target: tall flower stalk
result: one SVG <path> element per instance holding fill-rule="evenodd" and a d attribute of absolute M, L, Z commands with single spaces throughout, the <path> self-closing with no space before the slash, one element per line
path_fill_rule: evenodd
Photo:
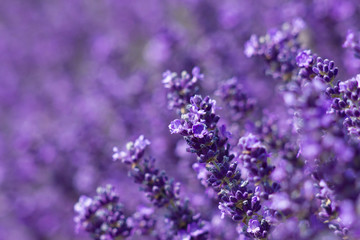
<path fill-rule="evenodd" d="M 207 224 L 201 219 L 200 214 L 197 214 L 190 208 L 188 199 L 184 201 L 179 197 L 180 189 L 180 183 L 175 182 L 166 175 L 165 171 L 161 171 L 154 166 L 155 160 L 153 157 L 143 158 L 144 153 L 150 142 L 142 135 L 133 142 L 129 142 L 126 146 L 126 151 L 120 151 L 116 148 L 114 148 L 113 161 L 119 161 L 130 166 L 129 176 L 133 178 L 136 183 L 141 185 L 141 189 L 152 203 L 152 204 L 158 208 L 164 208 L 168 211 L 165 217 L 169 224 L 170 228 L 169 234 L 167 238 L 174 239 L 180 239 L 203 240 L 208 239 L 208 233 Z"/>
<path fill-rule="evenodd" d="M 131 222 L 128 217 L 125 216 L 123 212 L 123 205 L 119 201 L 119 196 L 115 193 L 114 188 L 110 185 L 103 187 L 99 187 L 97 190 L 97 195 L 93 198 L 85 196 L 81 196 L 77 204 L 75 204 L 74 209 L 77 215 L 74 219 L 77 231 L 84 230 L 90 234 L 93 239 L 98 240 L 116 240 L 127 239 L 131 236 L 133 227 Z"/>
<path fill-rule="evenodd" d="M 218 193 L 220 202 L 218 207 L 224 215 L 229 215 L 234 221 L 239 222 L 242 226 L 242 231 L 246 236 L 258 239 L 266 239 L 270 228 L 270 224 L 265 218 L 265 214 L 266 210 L 261 208 L 261 200 L 259 196 L 262 190 L 247 179 L 242 179 L 238 164 L 234 159 L 236 156 L 230 153 L 230 145 L 227 143 L 229 134 L 224 127 L 219 128 L 217 124 L 220 118 L 219 116 L 215 114 L 216 102 L 208 97 L 203 98 L 198 95 L 196 95 L 190 99 L 187 113 L 182 114 L 182 118 L 172 121 L 169 127 L 171 134 L 179 134 L 183 136 L 189 146 L 188 151 L 195 153 L 200 164 L 205 164 L 209 173 L 207 181 Z M 260 155 L 254 155 L 255 160 Z"/>

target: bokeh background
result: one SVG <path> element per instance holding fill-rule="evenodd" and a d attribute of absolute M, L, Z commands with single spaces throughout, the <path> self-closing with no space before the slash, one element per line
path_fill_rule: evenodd
<path fill-rule="evenodd" d="M 348 29 L 360 30 L 360 3 L 356 0 L 307 0 L 303 1 L 267 0 L 211 0 L 207 1 L 195 0 L 100 0 L 45 1 L 41 0 L 0 0 L 0 239 L 44 240 L 89 239 L 87 234 L 75 234 L 73 220 L 73 206 L 81 194 L 94 195 L 96 187 L 109 183 L 115 186 L 129 214 L 133 213 L 140 204 L 147 205 L 148 201 L 127 176 L 127 171 L 122 165 L 111 160 L 113 146 L 120 146 L 142 134 L 152 141 L 151 154 L 157 158 L 157 165 L 182 184 L 182 194 L 192 196 L 192 205 L 208 219 L 219 214 L 216 205 L 205 197 L 188 160 L 193 157 L 185 153 L 183 141 L 177 136 L 171 136 L 167 127 L 171 120 L 177 117 L 176 113 L 167 109 L 166 94 L 161 82 L 163 72 L 169 69 L 173 71 L 190 70 L 195 66 L 199 66 L 205 77 L 201 84 L 203 93 L 213 95 L 220 82 L 235 76 L 246 86 L 248 94 L 256 98 L 260 107 L 271 109 L 276 100 L 275 83 L 264 75 L 264 64 L 261 60 L 245 58 L 244 44 L 252 34 L 263 34 L 266 30 L 298 17 L 302 18 L 307 25 L 304 41 L 308 47 L 325 57 L 334 59 L 341 70 L 340 78 L 348 78 L 359 71 L 360 62 L 353 57 L 352 53 L 341 47 Z"/>

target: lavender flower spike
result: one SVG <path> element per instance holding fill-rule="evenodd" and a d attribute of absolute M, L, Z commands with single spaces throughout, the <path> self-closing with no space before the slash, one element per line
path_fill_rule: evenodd
<path fill-rule="evenodd" d="M 281 79 L 285 81 L 291 80 L 295 69 L 296 69 L 295 58 L 298 52 L 301 48 L 298 39 L 299 34 L 305 27 L 304 21 L 300 19 L 294 19 L 292 22 L 284 24 L 281 29 L 272 29 L 264 36 L 258 37 L 253 35 L 247 43 L 246 41 L 244 53 L 247 57 L 260 56 L 266 60 L 267 64 L 267 68 L 266 73 L 276 79 Z"/>
<path fill-rule="evenodd" d="M 350 135 L 360 139 L 360 114 L 359 101 L 360 89 L 359 85 L 360 79 L 359 75 L 349 80 L 342 82 L 336 79 L 338 73 L 338 69 L 335 65 L 334 61 L 330 61 L 329 59 L 323 59 L 312 54 L 310 50 L 306 50 L 299 53 L 297 59 L 297 63 L 300 68 L 299 75 L 309 81 L 321 81 L 327 85 L 325 92 L 328 97 L 332 99 L 331 108 L 332 112 L 337 113 L 339 117 L 344 118 L 344 126 L 347 128 Z M 304 64 L 305 61 L 308 64 Z"/>
<path fill-rule="evenodd" d="M 85 196 L 81 196 L 78 202 L 75 204 L 74 209 L 77 215 L 74 219 L 77 231 L 82 230 L 90 233 L 94 240 L 103 240 L 124 239 L 130 236 L 132 227 L 126 216 L 122 213 L 122 206 L 119 202 L 119 196 L 114 191 L 114 189 L 110 184 L 105 187 L 99 187 L 97 190 L 97 195 L 93 198 Z"/>
<path fill-rule="evenodd" d="M 248 180 L 257 184 L 261 184 L 262 189 L 257 189 L 259 193 L 263 198 L 267 200 L 270 194 L 272 194 L 280 189 L 280 184 L 274 182 L 270 179 L 270 175 L 275 168 L 275 167 L 270 165 L 268 162 L 269 153 L 267 152 L 266 148 L 260 141 L 257 137 L 252 134 L 248 134 L 247 136 L 240 138 L 238 145 L 240 152 L 238 157 L 238 161 L 242 164 L 247 171 L 247 176 Z"/>
<path fill-rule="evenodd" d="M 165 218 L 169 223 L 170 230 L 169 233 L 172 237 L 177 236 L 183 236 L 183 239 L 191 239 L 204 240 L 208 238 L 208 233 L 207 224 L 201 219 L 199 215 L 194 213 L 191 209 L 187 200 L 183 201 L 179 198 L 180 188 L 180 183 L 176 183 L 171 179 L 168 178 L 165 171 L 161 171 L 154 166 L 155 159 L 150 157 L 143 159 L 143 155 L 146 147 L 151 143 L 141 135 L 134 143 L 130 141 L 127 145 L 127 151 L 120 152 L 115 147 L 114 160 L 119 160 L 124 163 L 132 165 L 128 175 L 133 178 L 135 182 L 142 185 L 142 191 L 144 191 L 147 198 L 151 201 L 153 205 L 159 208 L 165 208 L 169 211 Z"/>
<path fill-rule="evenodd" d="M 240 84 L 238 79 L 234 77 L 227 80 L 221 85 L 219 90 L 215 93 L 222 99 L 230 113 L 231 117 L 230 117 L 233 122 L 243 122 L 246 116 L 250 114 L 254 109 L 255 103 L 256 103 L 255 99 L 248 97 L 243 86 Z"/>
<path fill-rule="evenodd" d="M 147 236 L 151 235 L 155 235 L 156 231 L 155 232 L 156 221 L 153 217 L 154 213 L 154 209 L 152 208 L 144 207 L 140 207 L 133 215 L 134 226 L 134 230 L 138 235 Z"/>
<path fill-rule="evenodd" d="M 243 225 L 243 233 L 247 236 L 258 239 L 261 238 L 266 238 L 271 227 L 262 216 L 260 199 L 254 195 L 255 190 L 255 186 L 248 181 L 241 178 L 240 170 L 236 162 L 232 162 L 235 156 L 229 153 L 230 146 L 227 142 L 227 137 L 218 129 L 217 124 L 220 118 L 215 112 L 215 106 L 216 102 L 208 97 L 203 98 L 198 95 L 196 95 L 190 99 L 191 104 L 187 106 L 188 112 L 182 115 L 182 119 L 173 121 L 169 126 L 170 132 L 179 134 L 183 136 L 189 146 L 188 151 L 192 152 L 197 154 L 199 163 L 202 164 L 206 163 L 206 168 L 209 172 L 207 181 L 218 193 L 220 201 L 219 208 L 224 215 L 228 215 L 235 221 Z M 259 221 L 263 223 L 258 232 L 250 231 L 249 221 L 253 215 L 257 216 Z M 198 129 L 201 124 L 202 135 L 198 135 Z M 181 123 L 181 131 L 178 131 L 179 127 L 179 123 Z M 173 126 L 177 126 L 176 130 Z"/>
<path fill-rule="evenodd" d="M 353 50 L 354 51 L 354 55 L 356 58 L 360 58 L 360 34 L 359 32 L 355 32 L 351 30 L 349 30 L 347 34 L 345 42 L 343 43 L 343 47 L 345 48 L 349 48 Z"/>
<path fill-rule="evenodd" d="M 117 147 L 112 148 L 114 153 L 113 156 L 113 160 L 115 161 L 120 160 L 124 163 L 129 164 L 135 163 L 141 159 L 145 151 L 147 146 L 150 145 L 150 141 L 146 139 L 145 139 L 143 135 L 142 135 L 134 142 L 128 142 L 126 146 L 127 151 L 121 151 L 120 153 Z"/>
<path fill-rule="evenodd" d="M 174 72 L 167 71 L 163 73 L 163 78 L 162 82 L 164 86 L 168 91 L 167 97 L 168 99 L 168 105 L 169 109 L 176 109 L 179 113 L 183 113 L 187 104 L 189 103 L 190 97 L 197 93 L 199 89 L 198 81 L 203 79 L 204 75 L 200 73 L 200 69 L 198 67 L 194 67 L 192 71 L 192 76 L 185 71 L 182 72 L 180 77 Z"/>

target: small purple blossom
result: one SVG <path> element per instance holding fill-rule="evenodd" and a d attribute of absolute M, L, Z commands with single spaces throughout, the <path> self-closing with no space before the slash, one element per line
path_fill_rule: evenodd
<path fill-rule="evenodd" d="M 304 50 L 298 54 L 296 58 L 296 62 L 299 67 L 303 67 L 308 68 L 314 61 L 313 57 L 310 50 Z"/>
<path fill-rule="evenodd" d="M 246 42 L 245 47 L 245 48 L 244 52 L 247 57 L 251 57 L 257 54 L 257 52 L 260 46 L 260 44 L 256 35 L 252 35 L 250 38 L 250 40 Z"/>
<path fill-rule="evenodd" d="M 343 42 L 343 47 L 345 48 L 349 48 L 353 50 L 356 58 L 360 58 L 360 33 L 350 30 L 349 30 L 346 36 L 346 39 L 344 43 Z"/>
<path fill-rule="evenodd" d="M 251 234 L 256 236 L 259 235 L 260 231 L 260 225 L 259 221 L 255 219 L 251 219 L 249 222 L 249 227 L 247 228 L 247 232 Z"/>
<path fill-rule="evenodd" d="M 182 123 L 182 120 L 178 119 L 177 119 L 173 121 L 172 121 L 169 126 L 169 127 L 171 134 L 177 134 L 182 133 L 180 132 L 184 130 Z"/>
<path fill-rule="evenodd" d="M 141 206 L 133 215 L 132 217 L 134 229 L 134 232 L 139 235 L 144 236 L 151 236 L 156 234 L 156 226 L 157 222 L 155 218 L 155 216 L 154 209 L 152 208 Z"/>
<path fill-rule="evenodd" d="M 175 109 L 180 112 L 183 111 L 190 98 L 194 95 L 199 92 L 199 81 L 203 79 L 204 75 L 200 73 L 200 69 L 198 67 L 194 67 L 192 71 L 192 76 L 184 70 L 180 75 L 180 77 L 174 72 L 167 71 L 163 73 L 163 78 L 162 82 L 164 86 L 168 92 L 167 96 L 168 100 L 168 105 L 169 109 Z"/>
<path fill-rule="evenodd" d="M 127 151 L 122 151 L 120 153 L 117 147 L 112 148 L 114 153 L 113 156 L 113 161 L 117 161 L 119 160 L 123 162 L 124 163 L 130 164 L 135 163 L 142 157 L 148 145 L 150 145 L 150 141 L 146 139 L 145 139 L 143 135 L 141 135 L 137 140 L 136 138 L 135 142 L 129 142 L 126 146 Z"/>
<path fill-rule="evenodd" d="M 198 123 L 200 124 L 196 124 L 192 126 L 192 131 L 195 137 L 199 138 L 203 138 L 207 133 L 206 129 L 206 125 L 202 123 Z"/>

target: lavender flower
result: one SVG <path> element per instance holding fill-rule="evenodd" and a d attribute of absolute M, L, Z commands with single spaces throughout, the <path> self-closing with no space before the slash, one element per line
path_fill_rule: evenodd
<path fill-rule="evenodd" d="M 124 163 L 131 164 L 131 169 L 128 174 L 134 179 L 135 183 L 141 184 L 142 186 L 141 190 L 145 192 L 147 198 L 151 201 L 153 205 L 159 208 L 166 208 L 169 213 L 165 216 L 170 225 L 169 226 L 171 231 L 169 234 L 172 236 L 182 236 L 194 240 L 198 240 L 207 239 L 208 235 L 208 230 L 206 225 L 200 217 L 200 215 L 195 214 L 189 207 L 188 201 L 181 201 L 179 196 L 180 188 L 180 183 L 175 183 L 172 179 L 168 179 L 165 171 L 161 171 L 154 166 L 155 160 L 153 157 L 143 159 L 143 154 L 150 142 L 141 135 L 135 142 L 136 144 L 130 141 L 127 145 L 127 151 L 119 153 L 116 147 L 114 149 L 115 153 L 113 156 L 113 161 L 121 161 Z M 142 154 L 138 154 L 140 151 Z"/>
<path fill-rule="evenodd" d="M 180 188 L 180 184 L 178 183 L 174 184 L 173 180 L 169 180 L 164 171 L 160 171 L 154 166 L 155 160 L 154 158 L 149 158 L 143 159 L 143 155 L 147 146 L 151 143 L 142 135 L 134 142 L 138 144 L 130 142 L 126 145 L 127 150 L 119 153 L 118 149 L 114 147 L 113 161 L 121 161 L 122 163 L 131 164 L 132 170 L 129 172 L 130 176 L 134 178 L 135 182 L 139 184 L 143 184 L 143 190 L 146 194 L 146 195 L 155 206 L 159 207 L 163 207 L 170 204 L 174 201 L 178 200 Z"/>
<path fill-rule="evenodd" d="M 310 50 L 303 50 L 305 51 L 301 51 L 296 57 L 296 62 L 299 67 L 302 67 L 307 68 L 314 63 L 314 59 L 315 60 Z"/>
<path fill-rule="evenodd" d="M 325 222 L 329 223 L 329 228 L 338 236 L 342 238 L 345 238 L 348 233 L 348 229 L 346 227 L 342 222 L 340 218 L 338 218 L 339 212 L 339 206 L 340 204 L 334 196 L 335 196 L 334 192 L 332 191 L 324 180 L 320 180 L 317 185 L 318 189 L 319 187 L 320 192 L 316 194 L 316 197 L 321 200 L 321 211 L 319 214 L 320 218 Z"/>
<path fill-rule="evenodd" d="M 300 134 L 300 154 L 305 158 L 307 166 L 313 174 L 317 176 L 318 182 L 321 179 L 327 179 L 322 183 L 331 182 L 327 174 L 318 174 L 337 164 L 343 167 L 347 164 L 337 162 L 338 160 L 349 161 L 353 156 L 354 151 L 344 138 L 341 130 L 338 126 L 339 118 L 352 113 L 352 111 L 345 109 L 348 103 L 347 98 L 343 101 L 340 91 L 339 82 L 334 83 L 334 80 L 338 73 L 338 69 L 334 65 L 334 61 L 324 60 L 312 54 L 310 50 L 300 51 L 302 48 L 297 48 L 296 64 L 300 69 L 296 69 L 295 63 L 291 76 L 286 79 L 293 80 L 283 87 L 284 100 L 295 112 L 295 126 Z M 326 191 L 330 194 L 322 199 L 321 209 L 328 214 L 323 213 L 319 214 L 324 222 L 328 223 L 330 228 L 334 231 L 337 236 L 344 237 L 347 233 L 347 229 L 343 230 L 343 223 L 334 217 L 338 212 L 338 204 L 336 194 L 332 191 Z M 338 117 L 328 112 L 330 105 L 330 100 L 325 97 L 325 91 L 324 83 L 330 84 L 326 92 L 328 96 L 336 99 L 332 105 L 333 111 L 337 113 Z M 356 83 L 342 85 L 342 89 L 355 89 Z M 290 94 L 293 96 L 291 102 L 289 99 Z M 340 101 L 345 102 L 338 107 Z M 347 96 L 351 97 L 351 91 Z M 334 152 L 338 159 L 334 158 Z M 294 55 L 291 59 L 295 60 Z M 282 73 L 278 75 L 284 76 Z"/>
<path fill-rule="evenodd" d="M 257 184 L 260 183 L 263 188 L 260 193 L 263 198 L 268 199 L 269 194 L 273 194 L 273 193 L 278 191 L 280 187 L 279 183 L 274 182 L 270 179 L 270 175 L 275 168 L 275 167 L 270 165 L 268 159 L 269 155 L 265 147 L 256 136 L 250 134 L 240 139 L 238 144 L 239 150 L 238 162 L 247 170 L 247 178 L 248 180 Z M 260 190 L 256 191 L 259 192 Z"/>
<path fill-rule="evenodd" d="M 260 56 L 266 60 L 268 66 L 266 73 L 276 79 L 281 79 L 288 82 L 292 77 L 293 72 L 296 68 L 295 59 L 300 48 L 300 44 L 298 40 L 298 36 L 305 26 L 305 23 L 300 19 L 295 19 L 290 23 L 284 24 L 280 30 L 276 29 L 271 30 L 264 36 L 259 37 L 252 35 L 249 41 L 245 43 L 245 48 L 244 52 L 247 57 Z"/>
<path fill-rule="evenodd" d="M 354 55 L 356 58 L 360 58 L 360 34 L 351 30 L 349 30 L 346 36 L 346 39 L 344 43 L 343 42 L 343 47 L 346 48 L 352 49 L 354 51 Z"/>
<path fill-rule="evenodd" d="M 358 108 L 358 96 L 360 92 L 359 88 L 358 83 L 357 77 L 343 82 L 335 80 L 338 73 L 338 69 L 335 65 L 334 62 L 327 59 L 323 60 L 321 57 L 317 57 L 311 54 L 311 53 L 308 49 L 306 53 L 308 61 L 312 63 L 305 67 L 300 70 L 300 74 L 302 77 L 311 81 L 314 79 L 318 79 L 322 81 L 328 85 L 326 89 L 326 93 L 332 100 L 331 109 L 335 112 L 341 117 L 345 117 L 344 125 L 348 130 L 351 135 L 359 138 L 360 132 L 358 124 L 360 115 L 360 111 Z M 303 63 L 298 62 L 299 66 L 303 66 Z M 302 51 L 299 56 L 305 54 Z"/>
<path fill-rule="evenodd" d="M 112 148 L 114 153 L 113 156 L 113 160 L 116 161 L 116 160 L 120 160 L 124 163 L 129 164 L 136 164 L 142 157 L 145 151 L 147 146 L 150 145 L 150 141 L 146 139 L 145 139 L 143 135 L 142 135 L 134 142 L 128 142 L 126 146 L 127 151 L 121 151 L 120 153 L 117 147 Z"/>
<path fill-rule="evenodd" d="M 271 153 L 273 158 L 285 159 L 294 167 L 302 166 L 301 161 L 303 161 L 297 157 L 299 150 L 296 140 L 293 138 L 294 134 L 292 123 L 293 125 L 292 119 L 287 119 L 286 116 L 280 116 L 273 114 L 269 113 L 265 113 L 262 119 L 257 121 L 255 124 L 255 131 L 262 142 Z"/>
<path fill-rule="evenodd" d="M 358 97 L 360 92 L 360 87 L 359 83 L 360 79 L 360 74 L 353 78 L 338 84 L 339 92 L 343 96 L 339 98 L 335 98 L 332 108 L 337 109 L 345 109 L 345 112 L 341 111 L 340 114 L 345 114 L 347 118 L 344 121 L 344 125 L 352 136 L 360 137 L 360 128 L 359 117 L 360 117 L 359 101 Z M 343 108 L 345 102 L 345 108 Z"/>
<path fill-rule="evenodd" d="M 220 88 L 217 92 L 217 96 L 218 94 L 226 105 L 226 109 L 229 109 L 229 114 L 232 121 L 237 122 L 243 122 L 245 117 L 251 113 L 254 109 L 255 103 L 255 99 L 248 97 L 243 86 L 240 84 L 238 79 L 234 77 L 229 79 L 221 84 Z"/>
<path fill-rule="evenodd" d="M 221 118 L 215 114 L 215 106 L 216 102 L 208 97 L 203 98 L 198 95 L 196 95 L 190 99 L 191 104 L 187 107 L 189 112 L 182 115 L 182 130 L 178 131 L 172 127 L 176 124 L 170 123 L 169 128 L 171 133 L 179 133 L 184 137 L 189 146 L 189 151 L 193 152 L 197 154 L 199 163 L 206 163 L 207 169 L 210 173 L 208 181 L 215 190 L 219 192 L 220 203 L 219 208 L 224 215 L 230 215 L 234 221 L 238 221 L 243 220 L 245 230 L 244 233 L 254 238 L 266 238 L 267 234 L 270 229 L 270 225 L 258 214 L 259 219 L 265 221 L 263 227 L 258 232 L 246 231 L 249 227 L 249 217 L 258 212 L 261 208 L 260 199 L 254 195 L 254 188 L 249 185 L 249 181 L 242 179 L 236 162 L 232 162 L 234 155 L 229 153 L 229 144 L 227 144 L 227 138 L 221 134 L 217 126 L 217 122 Z M 194 126 L 198 126 L 201 123 L 207 133 L 200 137 L 194 130 Z"/>
<path fill-rule="evenodd" d="M 338 218 L 340 202 L 337 193 L 329 188 L 336 180 L 332 180 L 337 177 L 336 168 L 344 168 L 353 159 L 355 151 L 351 143 L 347 142 L 341 127 L 340 121 L 343 116 L 348 116 L 349 111 L 341 110 L 346 107 L 344 99 L 351 105 L 352 100 L 347 101 L 346 97 L 352 94 L 345 95 L 340 92 L 340 83 L 342 91 L 346 91 L 347 88 L 356 88 L 357 83 L 353 82 L 349 82 L 342 84 L 338 81 L 335 85 L 334 81 L 338 71 L 334 66 L 334 62 L 327 59 L 317 58 L 307 52 L 307 58 L 310 59 L 310 65 L 300 70 L 300 75 L 306 82 L 303 88 L 302 98 L 300 100 L 302 123 L 300 144 L 301 148 L 301 155 L 307 160 L 307 164 L 313 175 L 320 193 L 316 195 L 321 201 L 321 209 L 319 216 L 329 227 L 338 236 L 346 240 L 348 231 L 343 222 Z M 326 89 L 326 85 L 330 86 Z M 328 110 L 332 108 L 332 112 Z"/>
<path fill-rule="evenodd" d="M 169 109 L 176 109 L 179 113 L 185 111 L 185 107 L 189 101 L 191 96 L 195 95 L 199 91 L 198 81 L 203 79 L 204 75 L 200 73 L 200 69 L 198 67 L 194 67 L 192 71 L 192 76 L 185 71 L 182 72 L 180 77 L 178 77 L 177 73 L 173 72 L 167 71 L 163 73 L 163 78 L 162 82 L 164 86 L 168 91 L 167 97 L 168 99 L 168 105 Z"/>
<path fill-rule="evenodd" d="M 133 221 L 133 228 L 135 233 L 139 235 L 146 236 L 151 236 L 156 235 L 156 229 L 155 231 L 157 221 L 154 218 L 154 209 L 147 207 L 140 207 L 133 215 L 132 217 Z"/>
<path fill-rule="evenodd" d="M 96 240 L 107 240 L 124 239 L 130 236 L 132 228 L 128 218 L 124 214 L 122 210 L 123 206 L 119 202 L 119 196 L 114 191 L 114 189 L 110 184 L 104 188 L 100 186 L 97 190 L 97 195 L 93 198 L 85 196 L 81 196 L 78 203 L 75 204 L 74 209 L 77 215 L 74 219 L 77 231 L 84 230 L 89 233 Z"/>
<path fill-rule="evenodd" d="M 259 221 L 256 219 L 251 219 L 249 222 L 249 226 L 247 230 L 248 233 L 255 236 L 260 237 L 262 237 L 260 225 Z"/>

